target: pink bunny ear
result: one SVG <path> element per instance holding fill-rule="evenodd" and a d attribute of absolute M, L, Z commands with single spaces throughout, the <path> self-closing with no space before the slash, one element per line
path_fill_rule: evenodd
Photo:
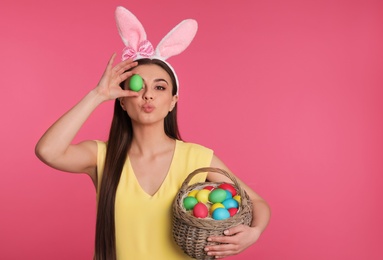
<path fill-rule="evenodd" d="M 155 56 L 160 57 L 164 60 L 172 56 L 177 55 L 184 51 L 189 45 L 193 39 L 196 34 L 198 27 L 198 25 L 196 21 L 192 19 L 188 19 L 181 22 L 168 33 L 160 42 L 157 47 L 155 52 Z"/>
<path fill-rule="evenodd" d="M 130 46 L 137 51 L 138 44 L 143 41 L 147 39 L 146 33 L 142 25 L 135 15 L 123 7 L 120 6 L 116 8 L 115 14 L 117 26 L 121 37 L 125 46 Z"/>
<path fill-rule="evenodd" d="M 129 11 L 123 7 L 119 6 L 115 12 L 116 21 L 119 32 L 122 39 L 126 47 L 123 51 L 122 60 L 125 60 L 131 58 L 136 59 L 142 57 L 151 57 L 154 53 L 154 49 L 151 43 L 147 39 L 146 33 L 142 25 L 136 17 Z"/>

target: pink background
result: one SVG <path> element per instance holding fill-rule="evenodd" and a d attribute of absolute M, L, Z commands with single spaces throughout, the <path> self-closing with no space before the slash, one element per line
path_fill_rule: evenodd
<path fill-rule="evenodd" d="M 195 18 L 199 23 L 199 31 L 195 40 L 183 54 L 170 60 L 178 72 L 181 82 L 179 119 L 184 139 L 210 146 L 226 164 L 270 203 L 273 215 L 269 226 L 257 244 L 233 259 L 289 259 L 293 260 L 340 259 L 383 259 L 382 243 L 383 219 L 382 199 L 383 195 L 383 101 L 383 4 L 380 0 L 268 1 L 208 1 L 121 1 L 114 0 L 102 1 L 2 0 L 0 6 L 0 84 L 1 124 L 0 137 L 2 147 L 0 193 L 0 259 L 92 259 L 95 221 L 95 190 L 87 176 L 61 173 L 42 164 L 34 155 L 34 146 L 40 136 L 56 119 L 96 85 L 112 52 L 120 54 L 123 46 L 116 29 L 114 11 L 117 5 L 124 5 L 137 15 L 146 28 L 150 40 L 156 45 L 162 37 L 182 19 Z M 111 117 L 111 103 L 99 107 L 79 133 L 78 139 L 106 139 Z"/>

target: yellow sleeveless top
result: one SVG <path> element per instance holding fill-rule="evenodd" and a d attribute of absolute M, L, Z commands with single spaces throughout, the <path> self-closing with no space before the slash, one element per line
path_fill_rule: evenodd
<path fill-rule="evenodd" d="M 162 184 L 156 193 L 152 196 L 146 193 L 140 186 L 136 178 L 128 157 L 125 163 L 117 189 L 116 195 L 115 206 L 116 251 L 118 260 L 147 260 L 151 259 L 166 260 L 172 260 L 191 259 L 178 246 L 173 240 L 172 231 L 172 203 L 184 180 L 191 172 L 198 168 L 210 166 L 213 154 L 213 151 L 197 144 L 183 142 L 177 140 L 174 153 L 170 167 L 166 177 Z M 98 181 L 97 194 L 99 194 L 106 153 L 106 143 L 97 141 L 98 147 L 97 172 L 98 176 Z M 206 178 L 206 172 L 195 175 L 189 184 L 200 182 L 204 182 Z"/>

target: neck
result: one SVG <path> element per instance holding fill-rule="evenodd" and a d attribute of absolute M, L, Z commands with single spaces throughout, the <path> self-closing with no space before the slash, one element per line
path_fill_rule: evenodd
<path fill-rule="evenodd" d="M 152 154 L 156 153 L 168 148 L 170 146 L 174 145 L 174 140 L 169 137 L 165 134 L 163 125 L 159 124 L 158 125 L 144 126 L 138 126 L 133 125 L 134 136 L 131 144 L 130 153 L 133 153 L 141 155 Z"/>

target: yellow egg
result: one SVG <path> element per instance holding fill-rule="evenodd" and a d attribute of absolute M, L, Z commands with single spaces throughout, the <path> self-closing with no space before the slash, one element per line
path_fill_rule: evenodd
<path fill-rule="evenodd" d="M 214 203 L 210 208 L 210 214 L 212 214 L 215 209 L 220 208 L 225 208 L 223 204 L 221 203 Z"/>
<path fill-rule="evenodd" d="M 197 192 L 199 193 L 196 194 L 196 198 L 199 202 L 204 203 L 204 204 L 208 202 L 208 198 L 209 196 L 210 190 L 203 189 Z"/>
<path fill-rule="evenodd" d="M 187 194 L 189 195 L 187 196 L 193 197 L 197 196 L 195 195 L 200 191 L 198 190 L 193 190 Z"/>
<path fill-rule="evenodd" d="M 232 198 L 234 199 L 240 204 L 241 203 L 241 199 L 240 195 L 236 195 Z"/>

